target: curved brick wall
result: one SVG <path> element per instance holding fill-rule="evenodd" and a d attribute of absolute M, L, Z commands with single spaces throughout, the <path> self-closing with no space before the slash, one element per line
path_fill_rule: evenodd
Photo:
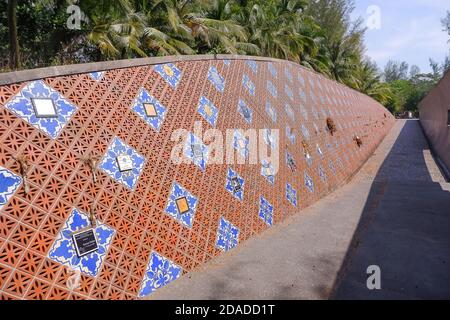
<path fill-rule="evenodd" d="M 419 104 L 420 122 L 436 154 L 437 159 L 444 171 L 448 179 L 450 179 L 450 124 L 448 123 L 450 116 L 450 107 L 449 103 L 450 95 L 450 72 L 446 72 L 446 73 L 436 86 Z"/>
<path fill-rule="evenodd" d="M 374 100 L 294 64 L 278 60 L 230 56 L 224 60 L 208 57 L 164 58 L 173 61 L 168 65 L 151 65 L 159 59 L 149 59 L 140 66 L 108 70 L 102 73 L 71 74 L 0 86 L 0 297 L 5 298 L 45 299 L 112 298 L 131 299 L 146 294 L 239 244 L 316 201 L 347 181 L 370 155 L 393 124 L 393 117 Z M 173 130 L 181 128 L 192 131 L 195 121 L 201 121 L 203 129 L 266 128 L 279 129 L 280 167 L 272 182 L 261 174 L 261 164 L 222 165 L 202 163 L 174 165 L 170 160 L 171 151 L 176 142 L 170 140 Z M 88 213 L 93 203 L 96 207 L 98 250 L 79 259 L 73 247 L 72 232 L 89 225 Z M 1 79 L 36 79 L 41 74 L 64 74 L 62 67 L 3 75 Z M 114 158 L 120 154 L 129 154 L 134 166 L 132 171 L 120 172 Z M 51 103 L 36 98 L 52 98 L 58 118 L 37 118 L 32 102 L 51 115 Z M 29 191 L 25 193 L 18 160 L 24 155 L 30 159 L 27 177 Z M 244 189 L 234 194 L 226 189 L 228 174 L 236 175 Z M 153 102 L 159 117 L 145 115 L 142 102 Z M 99 158 L 95 184 L 86 158 Z M 188 206 L 186 214 L 179 214 L 174 200 L 184 196 Z M 238 109 L 240 98 L 248 106 L 251 117 L 245 119 Z M 326 117 L 332 118 L 337 130 L 333 136 L 326 130 Z M 198 105 L 208 101 L 215 106 L 198 111 Z M 286 151 L 291 155 L 296 167 L 286 165 Z M 286 135 L 286 126 L 292 127 L 293 142 Z M 353 138 L 356 133 L 364 144 L 359 148 Z M 270 116 L 266 109 L 268 103 L 277 117 Z M 309 151 L 311 160 L 305 158 L 303 144 Z M 187 204 L 179 202 L 180 210 Z M 82 64 L 78 70 L 87 70 Z M 220 77 L 209 74 L 216 71 Z"/>

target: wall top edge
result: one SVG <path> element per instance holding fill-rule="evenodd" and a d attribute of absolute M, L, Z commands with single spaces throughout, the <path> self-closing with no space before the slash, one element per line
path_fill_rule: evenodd
<path fill-rule="evenodd" d="M 0 73 L 0 85 L 4 85 L 52 77 L 62 76 L 108 70 L 159 64 L 172 62 L 191 61 L 200 61 L 225 59 L 236 60 L 251 60 L 269 62 L 286 62 L 295 63 L 289 61 L 266 57 L 238 55 L 228 55 L 218 54 L 216 55 L 181 55 L 158 57 L 152 57 L 118 60 L 97 62 L 56 66 Z"/>

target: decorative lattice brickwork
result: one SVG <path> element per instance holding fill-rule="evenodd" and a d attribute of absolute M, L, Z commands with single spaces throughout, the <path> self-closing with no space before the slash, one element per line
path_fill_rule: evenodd
<path fill-rule="evenodd" d="M 255 235 L 264 231 L 319 199 L 346 181 L 370 155 L 392 125 L 394 119 L 382 106 L 365 96 L 291 63 L 242 60 L 219 60 L 175 61 L 171 64 L 117 69 L 89 74 L 70 75 L 0 86 L 0 299 L 133 299 L 153 291 Z M 265 129 L 264 142 L 269 145 L 279 144 L 280 169 L 276 173 L 271 163 L 210 165 L 204 161 L 209 152 L 207 144 L 199 143 L 185 154 L 195 163 L 176 165 L 171 162 L 171 152 L 176 143 L 170 139 L 173 131 L 182 128 L 193 133 L 195 121 L 201 121 L 203 129 Z M 71 230 L 87 226 L 93 204 L 97 221 L 97 235 L 101 244 L 99 251 L 81 261 L 76 255 L 69 237 Z M 248 141 L 237 134 L 234 148 L 245 156 Z M 28 159 L 26 178 L 17 160 L 21 155 Z M 98 160 L 94 180 L 87 158 Z M 326 119 L 332 119 L 335 130 L 330 134 Z M 280 130 L 278 140 L 270 134 L 274 128 Z M 353 141 L 356 134 L 363 142 L 360 147 Z M 199 138 L 191 134 L 192 142 Z"/>

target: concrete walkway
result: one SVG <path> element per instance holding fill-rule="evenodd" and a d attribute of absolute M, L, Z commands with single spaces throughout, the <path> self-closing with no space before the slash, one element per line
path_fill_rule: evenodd
<path fill-rule="evenodd" d="M 450 188 L 443 178 L 429 151 L 418 121 L 398 121 L 381 145 L 350 183 L 293 217 L 262 234 L 245 242 L 230 252 L 222 255 L 193 272 L 160 289 L 147 298 L 155 299 L 357 299 L 450 298 Z M 369 265 L 378 265 L 381 269 L 381 290 L 368 290 L 366 286 L 366 270 Z"/>

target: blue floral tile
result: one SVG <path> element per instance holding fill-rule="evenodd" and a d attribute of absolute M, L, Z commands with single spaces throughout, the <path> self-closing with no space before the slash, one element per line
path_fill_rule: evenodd
<path fill-rule="evenodd" d="M 243 156 L 246 160 L 249 154 L 249 138 L 246 136 L 244 136 L 241 130 L 236 129 L 234 132 L 234 136 L 233 145 L 234 149 L 238 151 L 241 154 L 242 158 Z"/>
<path fill-rule="evenodd" d="M 299 90 L 299 95 L 300 99 L 304 102 L 302 103 L 306 103 L 307 101 L 306 92 L 304 90 L 300 89 Z"/>
<path fill-rule="evenodd" d="M 313 159 L 311 155 L 308 151 L 305 151 L 304 153 L 306 164 L 307 162 L 308 166 L 311 166 L 313 162 Z"/>
<path fill-rule="evenodd" d="M 96 81 L 100 81 L 103 77 L 105 73 L 104 71 L 99 71 L 97 72 L 93 72 L 89 73 L 90 77 Z"/>
<path fill-rule="evenodd" d="M 216 247 L 223 251 L 228 251 L 232 249 L 238 245 L 239 239 L 239 229 L 230 222 L 223 217 L 221 217 L 219 223 L 217 234 Z"/>
<path fill-rule="evenodd" d="M 208 99 L 204 96 L 201 96 L 199 102 L 197 110 L 200 115 L 212 126 L 215 127 L 217 122 L 218 116 L 218 108 Z"/>
<path fill-rule="evenodd" d="M 302 123 L 301 128 L 302 133 L 303 137 L 307 140 L 310 140 L 310 135 L 309 131 L 305 125 L 303 124 Z"/>
<path fill-rule="evenodd" d="M 238 174 L 230 168 L 228 168 L 225 187 L 227 191 L 228 191 L 236 198 L 241 201 L 243 200 L 244 192 L 244 186 L 245 182 L 243 178 Z"/>
<path fill-rule="evenodd" d="M 11 198 L 20 186 L 22 182 L 22 178 L 9 170 L 2 167 L 0 167 L 0 210 L 4 205 L 8 203 L 9 199 Z"/>
<path fill-rule="evenodd" d="M 266 65 L 268 65 L 268 69 L 270 72 L 272 76 L 272 77 L 277 78 L 277 70 L 274 66 L 273 63 L 270 62 Z"/>
<path fill-rule="evenodd" d="M 324 157 L 323 151 L 322 150 L 319 144 L 317 142 L 316 146 L 317 152 L 319 155 L 322 160 Z"/>
<path fill-rule="evenodd" d="M 144 121 L 157 131 L 159 131 L 162 124 L 164 120 L 166 113 L 166 109 L 157 99 L 152 96 L 142 87 L 132 105 L 132 110 L 138 114 Z"/>
<path fill-rule="evenodd" d="M 306 187 L 309 191 L 309 192 L 313 193 L 314 191 L 314 184 L 312 179 L 305 170 L 304 175 L 304 182 Z"/>
<path fill-rule="evenodd" d="M 294 206 L 296 207 L 297 205 L 297 191 L 288 183 L 286 183 L 286 197 L 289 202 Z"/>
<path fill-rule="evenodd" d="M 253 112 L 251 108 L 246 104 L 244 100 L 240 99 L 239 98 L 238 107 L 238 111 L 247 123 L 251 124 L 252 122 Z"/>
<path fill-rule="evenodd" d="M 154 66 L 154 70 L 170 85 L 174 88 L 176 88 L 181 79 L 182 74 L 180 70 L 172 63 L 168 63 L 166 64 L 161 64 Z"/>
<path fill-rule="evenodd" d="M 228 59 L 225 59 L 223 60 L 222 61 L 225 66 L 230 66 L 231 62 L 232 61 Z"/>
<path fill-rule="evenodd" d="M 285 67 L 284 73 L 285 71 L 285 75 L 289 82 L 292 82 L 293 80 L 292 74 L 287 67 L 286 69 Z"/>
<path fill-rule="evenodd" d="M 290 126 L 286 126 L 286 128 L 285 130 L 286 136 L 291 143 L 291 144 L 295 144 L 296 140 L 296 136 L 293 130 Z"/>
<path fill-rule="evenodd" d="M 303 120 L 308 120 L 308 113 L 306 109 L 303 104 L 301 104 L 299 105 L 300 113 L 301 113 L 303 118 L 305 119 Z"/>
<path fill-rule="evenodd" d="M 288 117 L 293 121 L 295 121 L 295 115 L 294 111 L 290 105 L 289 104 L 285 104 L 285 111 Z"/>
<path fill-rule="evenodd" d="M 295 161 L 292 155 L 287 151 L 286 152 L 286 165 L 290 168 L 292 172 L 295 172 L 297 168 L 296 165 Z"/>
<path fill-rule="evenodd" d="M 292 89 L 286 84 L 285 85 L 285 92 L 288 97 L 293 101 L 294 101 L 294 98 Z"/>
<path fill-rule="evenodd" d="M 273 106 L 271 105 L 269 101 L 266 101 L 266 105 L 265 110 L 266 112 L 273 122 L 276 122 L 277 120 L 277 113 Z"/>
<path fill-rule="evenodd" d="M 325 183 L 327 182 L 327 176 L 325 170 L 320 166 L 319 165 L 318 170 L 320 178 L 324 184 Z"/>
<path fill-rule="evenodd" d="M 64 127 L 70 120 L 71 116 L 76 112 L 77 107 L 66 99 L 58 92 L 47 85 L 42 80 L 38 80 L 29 83 L 5 105 L 5 107 L 36 128 L 42 131 L 53 139 L 57 137 Z M 37 105 L 45 107 L 45 114 L 40 111 Z"/>
<path fill-rule="evenodd" d="M 275 133 L 272 129 L 265 128 L 264 130 L 263 128 L 263 139 L 265 144 L 273 150 L 274 149 L 277 147 L 278 143 L 277 135 Z"/>
<path fill-rule="evenodd" d="M 267 224 L 270 226 L 274 225 L 273 224 L 273 206 L 262 196 L 260 196 L 260 200 L 258 216 Z"/>
<path fill-rule="evenodd" d="M 270 184 L 274 185 L 275 173 L 274 167 L 273 167 L 272 163 L 267 160 L 263 159 L 261 165 L 261 174 Z"/>
<path fill-rule="evenodd" d="M 298 73 L 297 77 L 298 81 L 302 87 L 305 87 L 305 81 L 303 76 L 299 73 Z"/>
<path fill-rule="evenodd" d="M 277 98 L 278 92 L 277 94 L 277 90 L 276 88 L 270 80 L 268 80 L 267 83 L 267 89 L 271 95 L 275 98 Z"/>
<path fill-rule="evenodd" d="M 194 164 L 204 171 L 206 168 L 209 152 L 208 148 L 203 142 L 200 138 L 189 132 L 186 142 L 185 146 L 184 151 L 185 156 L 191 160 Z"/>
<path fill-rule="evenodd" d="M 98 167 L 112 178 L 118 182 L 121 183 L 130 189 L 134 189 L 135 186 L 143 169 L 145 161 L 144 157 L 138 153 L 132 148 L 116 137 L 112 141 Z M 123 168 L 121 167 L 123 162 Z"/>
<path fill-rule="evenodd" d="M 143 297 L 148 295 L 152 293 L 158 289 L 179 278 L 182 274 L 182 268 L 170 260 L 161 255 L 154 251 L 152 251 L 144 276 L 139 293 L 139 297 Z"/>
<path fill-rule="evenodd" d="M 208 79 L 215 87 L 219 92 L 223 93 L 225 88 L 225 80 L 219 73 L 216 67 L 212 66 L 209 68 L 208 75 Z"/>
<path fill-rule="evenodd" d="M 246 60 L 247 65 L 248 65 L 253 72 L 254 73 L 256 74 L 258 70 L 258 66 L 256 62 L 252 60 Z"/>
<path fill-rule="evenodd" d="M 250 95 L 254 96 L 255 94 L 255 86 L 253 82 L 252 82 L 248 76 L 249 75 L 244 74 L 243 77 L 242 84 L 244 88 L 248 91 Z"/>
<path fill-rule="evenodd" d="M 79 231 L 90 226 L 90 221 L 88 216 L 77 209 L 74 208 L 62 228 L 49 251 L 48 257 L 53 260 L 66 266 L 74 270 L 78 270 L 87 275 L 96 277 L 103 263 L 115 233 L 114 229 L 97 221 L 97 226 L 94 228 L 98 246 L 97 250 L 80 257 L 78 257 L 72 236 L 74 232 Z"/>
<path fill-rule="evenodd" d="M 179 184 L 176 182 L 174 182 L 171 189 L 168 200 L 165 212 L 184 225 L 190 228 L 192 227 L 195 215 L 195 211 L 199 200 Z"/>

